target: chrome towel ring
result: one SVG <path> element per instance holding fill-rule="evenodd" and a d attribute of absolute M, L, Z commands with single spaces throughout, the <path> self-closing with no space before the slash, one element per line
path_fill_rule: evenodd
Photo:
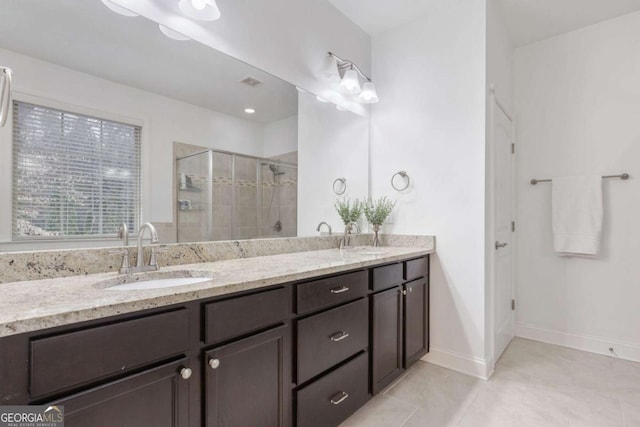
<path fill-rule="evenodd" d="M 337 178 L 333 183 L 333 190 L 336 195 L 343 195 L 346 191 L 347 189 L 346 178 L 342 177 L 341 178 Z M 342 184 L 340 185 L 336 188 L 337 184 Z"/>
<path fill-rule="evenodd" d="M 407 173 L 406 171 L 400 171 L 396 173 L 391 177 L 391 184 L 394 189 L 398 191 L 403 191 L 407 189 L 409 187 L 410 183 L 410 178 Z M 403 186 L 397 186 L 395 183 L 395 178 L 398 176 L 402 177 L 405 181 L 405 185 Z"/>

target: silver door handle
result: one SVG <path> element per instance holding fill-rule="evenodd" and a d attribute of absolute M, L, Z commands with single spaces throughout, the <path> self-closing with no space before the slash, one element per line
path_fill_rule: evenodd
<path fill-rule="evenodd" d="M 495 243 L 495 249 L 497 250 L 501 248 L 505 247 L 509 244 L 507 243 L 501 243 L 497 241 Z"/>
<path fill-rule="evenodd" d="M 330 292 L 334 294 L 338 294 L 349 291 L 349 288 L 345 286 L 341 286 L 343 287 L 331 289 Z"/>
<path fill-rule="evenodd" d="M 6 123 L 11 102 L 12 80 L 12 70 L 8 68 L 4 67 L 0 67 L 0 70 L 4 75 L 2 87 L 0 91 L 0 127 L 4 127 Z"/>

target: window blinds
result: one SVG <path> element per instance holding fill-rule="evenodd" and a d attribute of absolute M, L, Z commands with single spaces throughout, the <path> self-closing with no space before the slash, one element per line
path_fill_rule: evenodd
<path fill-rule="evenodd" d="M 124 222 L 132 229 L 136 229 L 140 219 L 140 127 L 111 121 L 22 102 L 14 101 L 13 110 L 13 235 L 15 240 L 28 239 L 64 239 L 114 236 L 119 224 Z"/>

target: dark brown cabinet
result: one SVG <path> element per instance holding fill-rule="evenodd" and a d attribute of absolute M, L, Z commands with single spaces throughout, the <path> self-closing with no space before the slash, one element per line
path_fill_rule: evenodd
<path fill-rule="evenodd" d="M 189 427 L 250 426 L 283 427 L 333 426 L 340 423 L 426 353 L 428 349 L 428 305 L 429 299 L 428 256 L 336 274 L 309 278 L 298 283 L 289 283 L 213 298 L 204 299 L 0 338 L 0 401 L 10 405 L 49 404 L 65 405 L 65 425 L 72 427 Z"/>
<path fill-rule="evenodd" d="M 404 274 L 402 274 L 402 264 L 394 264 L 373 269 L 371 289 L 376 290 L 386 287 L 390 289 L 371 294 L 371 387 L 373 395 L 381 391 L 399 377 L 404 370 L 408 368 L 428 352 L 428 323 L 429 319 L 428 304 L 428 257 L 421 258 L 404 262 Z M 412 280 L 402 284 L 403 278 Z"/>
<path fill-rule="evenodd" d="M 423 278 L 404 285 L 403 293 L 404 305 L 404 354 L 403 367 L 407 368 L 414 363 L 428 351 L 428 321 L 429 317 L 427 301 L 427 290 L 426 279 Z"/>
<path fill-rule="evenodd" d="M 63 405 L 65 412 L 65 427 L 110 427 L 114 426 L 127 427 L 153 426 L 158 427 L 175 427 L 188 426 L 189 381 L 192 380 L 187 359 L 182 359 L 114 382 L 72 395 L 49 404 L 56 405 Z"/>
<path fill-rule="evenodd" d="M 229 426 L 245 426 L 258 425 L 266 427 L 280 427 L 289 425 L 290 350 L 289 337 L 290 332 L 288 326 L 282 326 L 205 352 L 205 406 L 206 427 Z"/>
<path fill-rule="evenodd" d="M 377 393 L 383 389 L 399 376 L 403 369 L 402 346 L 403 317 L 402 312 L 402 293 L 400 287 L 395 287 L 371 296 L 371 336 L 373 353 L 371 371 L 373 395 Z"/>

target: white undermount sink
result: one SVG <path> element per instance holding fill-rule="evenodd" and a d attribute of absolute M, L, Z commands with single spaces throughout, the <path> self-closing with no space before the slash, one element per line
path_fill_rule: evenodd
<path fill-rule="evenodd" d="M 108 279 L 95 283 L 94 287 L 106 290 L 120 291 L 127 290 L 147 290 L 187 286 L 212 280 L 213 276 L 211 272 L 203 271 L 188 271 L 183 271 L 152 272 L 129 275 L 124 275 L 114 278 Z"/>

